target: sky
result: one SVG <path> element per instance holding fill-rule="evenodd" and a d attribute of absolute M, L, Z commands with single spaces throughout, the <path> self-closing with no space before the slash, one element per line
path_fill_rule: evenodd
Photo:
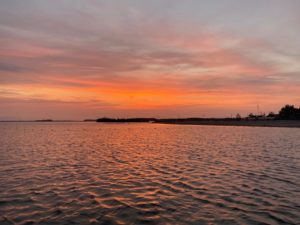
<path fill-rule="evenodd" d="M 228 0 L 224 1 L 210 0 L 45 0 L 0 0 L 0 120 L 29 119 L 80 119 L 106 117 L 221 117 L 234 116 L 238 113 L 244 116 L 250 113 L 277 111 L 285 104 L 300 105 L 300 0 Z"/>

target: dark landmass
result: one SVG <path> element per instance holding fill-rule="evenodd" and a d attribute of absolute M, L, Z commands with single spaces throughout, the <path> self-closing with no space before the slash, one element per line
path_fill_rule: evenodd
<path fill-rule="evenodd" d="M 300 120 L 244 120 L 224 119 L 169 119 L 165 120 L 158 120 L 157 123 L 172 124 L 193 125 L 205 125 L 224 126 L 243 126 L 264 127 L 283 127 L 300 128 Z"/>
<path fill-rule="evenodd" d="M 109 118 L 103 117 L 105 118 L 100 118 L 96 120 L 96 122 L 117 123 L 130 123 L 135 122 L 133 123 L 140 122 L 154 122 L 158 120 L 154 118 Z"/>
<path fill-rule="evenodd" d="M 291 120 L 269 119 L 247 119 L 225 118 L 171 118 L 167 119 L 145 118 L 134 118 L 120 119 L 106 118 L 102 118 L 97 120 L 97 122 L 108 123 L 134 123 L 138 122 L 147 123 L 173 124 L 188 125 L 203 125 L 226 126 L 243 126 L 266 127 L 291 127 L 300 128 L 300 120 Z"/>
<path fill-rule="evenodd" d="M 53 120 L 51 119 L 44 119 L 40 120 L 36 120 L 33 122 L 53 122 Z"/>
<path fill-rule="evenodd" d="M 246 117 L 242 118 L 238 113 L 235 118 L 196 118 L 198 117 L 190 118 L 170 118 L 166 119 L 148 118 L 105 118 L 107 117 L 97 119 L 96 122 L 111 123 L 131 123 L 142 122 L 170 124 L 176 124 L 199 125 L 208 125 L 231 126 L 246 126 L 269 127 L 295 127 L 300 128 L 300 108 L 296 108 L 292 105 L 287 105 L 282 107 L 278 114 L 271 112 L 267 115 L 263 113 L 255 115 L 256 114 L 251 113 Z"/>
<path fill-rule="evenodd" d="M 250 113 L 247 117 L 243 118 L 237 113 L 236 118 L 222 118 L 218 119 L 214 118 L 207 119 L 201 118 L 173 119 L 167 119 L 157 120 L 156 122 L 160 123 L 175 124 L 205 125 L 228 126 L 244 126 L 267 127 L 291 127 L 300 128 L 300 108 L 297 108 L 292 105 L 286 105 L 280 109 L 278 114 L 271 112 L 267 115 L 261 113 L 257 115 Z"/>

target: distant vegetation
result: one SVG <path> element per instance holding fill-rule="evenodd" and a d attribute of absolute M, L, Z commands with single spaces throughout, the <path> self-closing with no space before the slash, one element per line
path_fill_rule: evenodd
<path fill-rule="evenodd" d="M 256 115 L 252 113 L 251 113 L 244 119 L 265 119 L 284 120 L 300 120 L 300 108 L 296 108 L 294 105 L 284 105 L 286 106 L 282 107 L 278 113 L 278 114 L 273 113 L 275 112 L 271 112 L 267 115 L 264 114 Z"/>
<path fill-rule="evenodd" d="M 239 114 L 237 114 L 235 118 L 230 117 L 224 118 L 201 118 L 197 117 L 189 118 L 170 118 L 166 119 L 148 118 L 109 118 L 105 117 L 97 119 L 96 121 L 99 122 L 114 122 L 118 123 L 129 122 L 155 122 L 172 123 L 194 121 L 200 121 L 198 122 L 205 121 L 234 121 L 239 120 L 237 121 L 246 120 L 300 120 L 300 108 L 297 108 L 292 105 L 287 105 L 283 107 L 282 107 L 278 113 L 278 114 L 271 112 L 268 115 L 264 114 L 254 115 L 256 114 L 250 113 L 247 117 L 243 117 Z M 92 120 L 85 120 L 88 121 L 94 121 Z"/>
<path fill-rule="evenodd" d="M 295 108 L 294 105 L 286 105 L 285 107 L 281 108 L 280 112 L 279 110 L 279 116 L 278 114 L 279 119 L 292 120 L 300 120 L 300 108 Z"/>

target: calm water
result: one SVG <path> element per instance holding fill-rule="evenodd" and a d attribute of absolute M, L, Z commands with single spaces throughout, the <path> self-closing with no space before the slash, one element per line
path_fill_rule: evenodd
<path fill-rule="evenodd" d="M 148 224 L 300 224 L 300 129 L 278 128 L 191 126 L 148 124 L 107 124 L 85 123 L 0 123 L 0 224 Z"/>

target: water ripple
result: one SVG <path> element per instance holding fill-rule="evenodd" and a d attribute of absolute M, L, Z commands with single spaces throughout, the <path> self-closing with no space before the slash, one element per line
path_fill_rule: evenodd
<path fill-rule="evenodd" d="M 300 224 L 300 133 L 294 129 L 282 128 L 215 127 L 199 126 L 186 126 L 147 124 L 127 124 L 111 125 L 87 123 L 42 123 L 1 123 L 0 135 L 0 224 L 30 225 L 35 224 L 118 224 L 122 225 L 127 224 Z"/>

